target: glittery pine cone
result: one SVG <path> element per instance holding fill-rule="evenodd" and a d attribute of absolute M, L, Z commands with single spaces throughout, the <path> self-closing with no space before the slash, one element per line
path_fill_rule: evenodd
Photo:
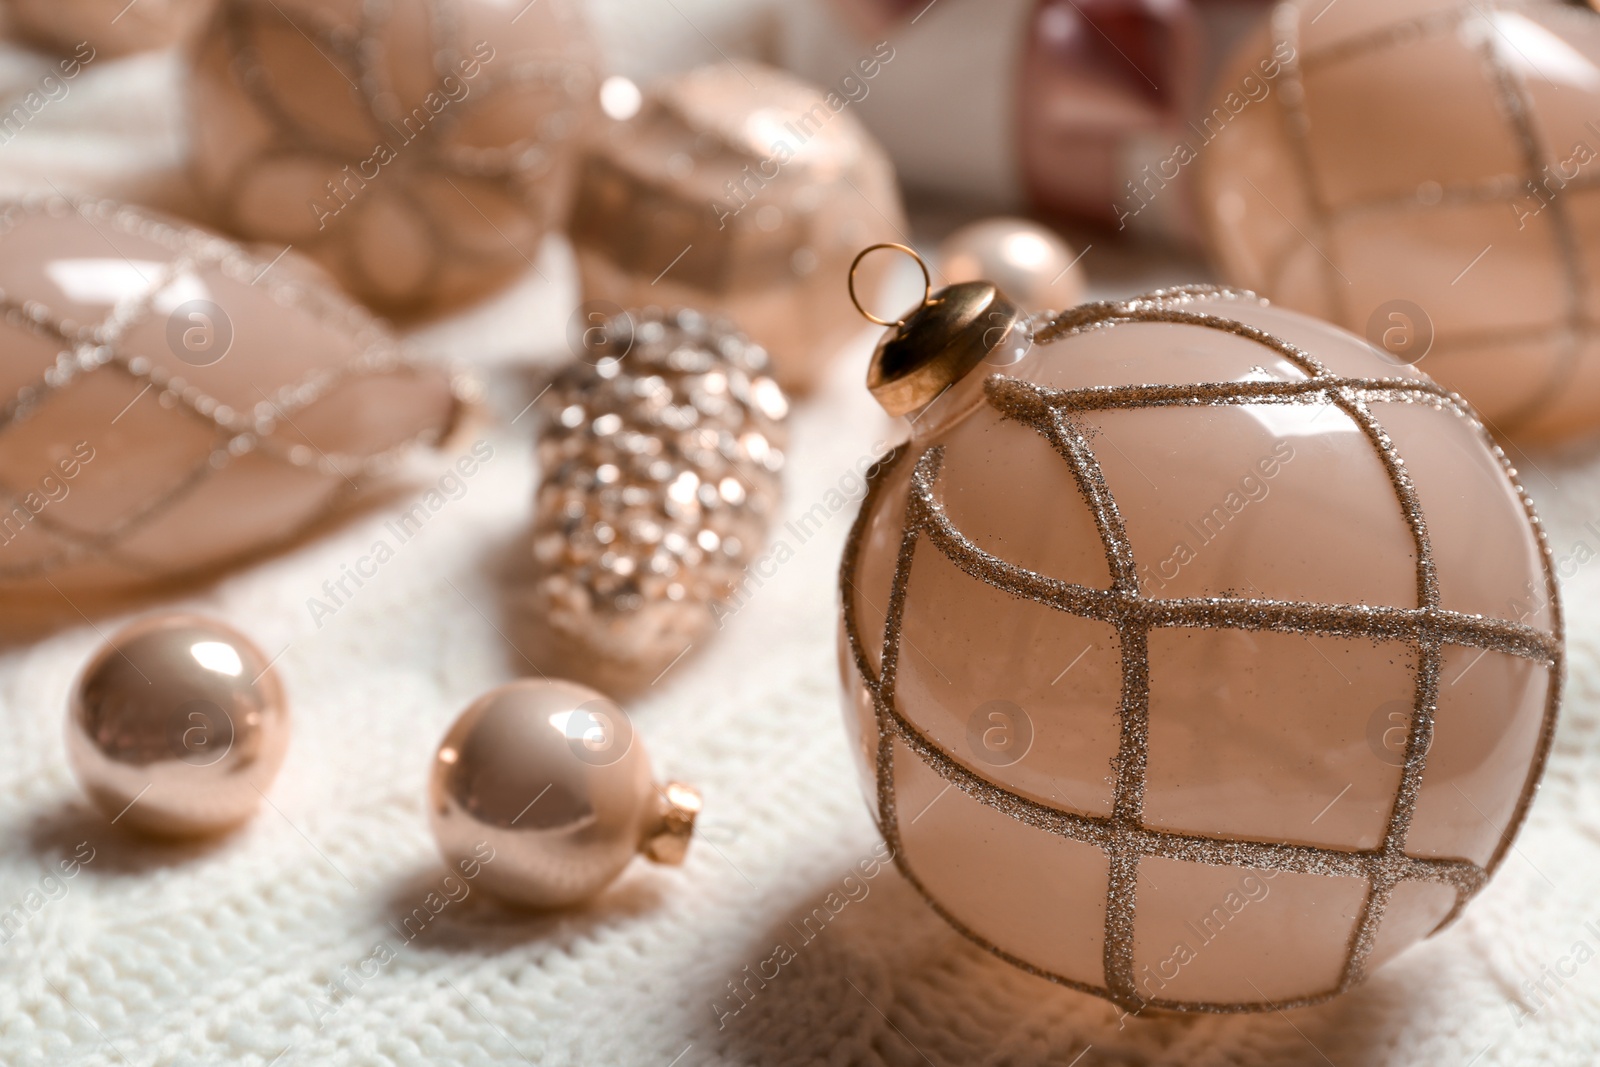
<path fill-rule="evenodd" d="M 537 449 L 544 478 L 538 492 L 533 551 L 538 568 L 531 605 L 547 634 L 546 647 L 564 674 L 601 680 L 614 691 L 651 682 L 716 627 L 766 537 L 780 500 L 787 401 L 768 371 L 767 353 L 728 323 L 685 309 L 664 313 L 654 308 L 612 317 L 588 357 L 560 374 L 541 401 L 546 414 Z"/>

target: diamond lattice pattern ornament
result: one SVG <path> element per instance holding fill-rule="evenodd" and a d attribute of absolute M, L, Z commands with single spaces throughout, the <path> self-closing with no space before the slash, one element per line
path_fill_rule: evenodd
<path fill-rule="evenodd" d="M 438 443 L 457 421 L 461 406 L 447 371 L 409 359 L 380 321 L 338 295 L 317 267 L 291 253 L 264 259 L 203 230 L 107 202 L 72 202 L 52 198 L 0 206 L 0 329 L 7 350 L 0 374 L 0 587 L 106 588 L 145 584 L 212 569 L 286 542 L 395 469 L 413 445 Z"/>

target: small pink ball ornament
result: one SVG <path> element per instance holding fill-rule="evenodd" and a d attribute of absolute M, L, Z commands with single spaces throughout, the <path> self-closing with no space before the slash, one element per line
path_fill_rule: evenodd
<path fill-rule="evenodd" d="M 683 783 L 655 784 L 645 750 L 623 709 L 595 690 L 565 680 L 525 679 L 496 688 L 472 703 L 450 728 L 435 754 L 429 794 L 430 821 L 440 851 L 450 866 L 482 861 L 482 885 L 507 903 L 537 908 L 565 907 L 587 901 L 611 883 L 637 854 L 663 864 L 683 863 L 701 803 L 699 793 Z"/>
<path fill-rule="evenodd" d="M 1027 971 L 1137 1010 L 1253 1012 L 1317 1002 L 1350 988 L 1383 962 L 1452 921 L 1502 861 L 1534 795 L 1557 715 L 1563 646 L 1556 586 L 1540 525 L 1512 470 L 1465 403 L 1414 368 L 1387 363 L 1355 335 L 1236 290 L 1174 289 L 1031 321 L 990 282 L 966 282 L 943 289 L 889 329 L 869 368 L 868 385 L 890 414 L 916 413 L 910 442 L 876 472 L 844 552 L 840 646 L 846 720 L 870 802 L 900 869 L 941 915 L 970 939 Z"/>
<path fill-rule="evenodd" d="M 999 217 L 970 222 L 954 231 L 941 242 L 937 251 L 940 273 L 947 282 L 990 281 L 1014 298 L 1028 311 L 1059 310 L 1081 303 L 1087 282 L 1080 258 L 1052 229 L 1023 218 Z"/>
<path fill-rule="evenodd" d="M 283 689 L 269 658 L 248 638 L 221 622 L 193 614 L 164 613 L 139 620 L 113 635 L 89 661 L 75 684 L 67 720 L 67 748 L 70 764 L 88 796 L 112 822 L 157 837 L 183 837 L 213 834 L 232 828 L 253 815 L 280 768 L 288 747 L 290 720 Z"/>

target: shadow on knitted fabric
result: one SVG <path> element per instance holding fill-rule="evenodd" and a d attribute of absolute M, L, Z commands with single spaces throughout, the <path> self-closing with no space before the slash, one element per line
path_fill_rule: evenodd
<path fill-rule="evenodd" d="M 1246 1015 L 1130 1015 L 1110 1002 L 1036 978 L 988 953 L 945 924 L 897 871 L 887 868 L 868 882 L 851 867 L 814 880 L 781 917 L 741 944 L 721 945 L 719 958 L 732 960 L 689 997 L 695 1049 L 718 1053 L 730 1062 L 776 1067 L 827 1062 L 869 1067 L 931 1063 L 1040 1064 L 1078 1064 L 1251 1064 L 1326 1063 L 1376 1065 L 1405 1041 L 1405 1030 L 1425 1031 L 1451 1010 L 1444 987 L 1418 987 L 1430 972 L 1427 960 L 1397 961 L 1356 990 L 1314 1008 Z M 845 879 L 852 874 L 870 891 L 847 893 Z"/>
<path fill-rule="evenodd" d="M 550 950 L 565 950 L 671 906 L 665 874 L 636 862 L 614 883 L 586 905 L 543 911 L 507 905 L 492 897 L 480 884 L 482 879 L 435 864 L 396 879 L 386 893 L 375 899 L 373 919 L 388 931 L 387 940 L 398 954 L 411 951 L 503 956 L 527 949 L 541 955 Z"/>
<path fill-rule="evenodd" d="M 72 793 L 37 811 L 9 833 L 0 830 L 0 836 L 22 843 L 47 868 L 54 869 L 76 860 L 96 875 L 139 875 L 201 861 L 223 851 L 233 836 L 228 834 L 191 838 L 164 838 L 148 836 L 112 823 L 109 817 Z"/>

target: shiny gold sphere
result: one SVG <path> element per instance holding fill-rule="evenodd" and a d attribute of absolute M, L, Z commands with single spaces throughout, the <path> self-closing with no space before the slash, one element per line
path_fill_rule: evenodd
<path fill-rule="evenodd" d="M 940 272 L 947 283 L 989 281 L 1028 312 L 1065 310 L 1083 301 L 1087 281 L 1077 254 L 1050 229 L 1026 219 L 1001 217 L 977 221 L 957 229 L 939 245 L 937 255 Z"/>
<path fill-rule="evenodd" d="M 74 771 L 90 799 L 117 824 L 155 835 L 184 836 L 214 833 L 236 825 L 253 814 L 283 761 L 289 738 L 289 716 L 281 684 L 261 651 L 246 637 L 222 623 L 198 615 L 170 613 L 141 619 L 116 634 L 90 659 L 75 685 L 68 714 L 66 751 Z"/>
<path fill-rule="evenodd" d="M 571 682 L 529 679 L 501 686 L 473 702 L 449 729 L 436 754 L 431 774 L 429 807 L 432 828 L 445 861 L 450 867 L 479 867 L 482 886 L 509 903 L 544 908 L 572 905 L 596 895 L 640 852 L 658 862 L 681 863 L 699 806 L 698 793 L 675 782 L 659 787 L 652 780 L 648 757 L 623 710 L 599 692 Z"/>

